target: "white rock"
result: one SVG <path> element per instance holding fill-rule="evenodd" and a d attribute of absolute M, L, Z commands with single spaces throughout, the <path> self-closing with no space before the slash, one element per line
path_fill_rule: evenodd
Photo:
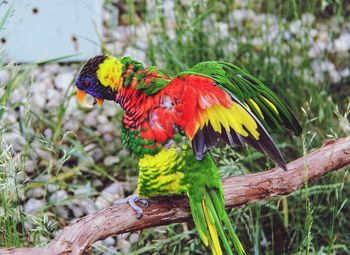
<path fill-rule="evenodd" d="M 17 189 L 16 194 L 17 192 L 16 197 L 17 195 L 19 196 L 14 199 L 17 201 L 25 201 L 26 199 L 24 188 L 23 186 L 19 186 Z"/>
<path fill-rule="evenodd" d="M 46 139 L 51 139 L 53 133 L 52 130 L 53 129 L 47 128 L 44 130 L 44 135 Z"/>
<path fill-rule="evenodd" d="M 17 122 L 17 118 L 14 112 L 10 111 L 5 111 L 3 115 L 2 120 L 3 125 L 9 125 L 13 124 Z"/>
<path fill-rule="evenodd" d="M 42 244 L 48 243 L 49 242 L 49 238 L 48 238 L 44 236 L 40 235 L 39 238 L 39 242 Z M 35 240 L 31 240 L 34 242 L 35 242 Z"/>
<path fill-rule="evenodd" d="M 44 183 L 48 182 L 49 178 L 48 175 L 38 175 L 38 178 L 37 176 L 36 181 Z M 50 185 L 49 183 L 48 186 Z"/>
<path fill-rule="evenodd" d="M 108 122 L 108 120 L 106 116 L 105 115 L 101 115 L 101 114 L 97 116 L 97 120 L 100 124 L 104 124 Z"/>
<path fill-rule="evenodd" d="M 7 69 L 3 69 L 1 70 L 0 71 L 0 85 L 5 84 L 7 84 L 9 82 L 10 78 L 10 71 Z"/>
<path fill-rule="evenodd" d="M 68 114 L 68 115 L 76 113 L 78 108 L 78 103 L 76 99 L 77 98 L 71 98 L 68 103 L 67 106 L 66 110 L 66 114 Z M 70 121 L 72 121 L 71 119 Z"/>
<path fill-rule="evenodd" d="M 124 55 L 125 47 L 127 46 L 127 42 L 115 41 L 110 42 L 112 43 L 107 43 L 106 46 L 106 50 L 107 50 L 114 53 L 116 55 Z"/>
<path fill-rule="evenodd" d="M 22 183 L 29 177 L 24 173 L 26 172 L 21 171 L 17 173 L 16 176 L 17 183 Z"/>
<path fill-rule="evenodd" d="M 140 234 L 139 232 L 134 232 L 130 234 L 129 238 L 128 238 L 130 243 L 132 244 L 136 244 L 139 240 Z"/>
<path fill-rule="evenodd" d="M 314 23 L 315 18 L 313 14 L 309 13 L 304 13 L 301 18 L 301 22 L 305 25 L 312 25 L 313 21 Z"/>
<path fill-rule="evenodd" d="M 58 190 L 59 189 L 59 185 L 55 184 L 48 184 L 47 186 L 47 190 L 51 193 L 52 193 Z"/>
<path fill-rule="evenodd" d="M 46 100 L 46 96 L 42 96 L 44 95 L 38 93 L 34 93 L 32 96 L 32 100 L 31 101 L 34 106 L 33 108 L 41 110 L 45 107 L 47 99 Z"/>
<path fill-rule="evenodd" d="M 115 201 L 116 200 L 124 198 L 124 196 L 123 183 L 118 182 L 114 182 L 116 183 L 113 183 L 103 190 L 101 191 L 100 196 L 104 198 L 109 202 L 111 203 Z"/>
<path fill-rule="evenodd" d="M 127 43 L 129 39 L 129 28 L 126 26 L 117 26 L 115 30 L 112 33 L 115 38 L 118 38 L 118 42 L 123 42 Z"/>
<path fill-rule="evenodd" d="M 70 208 L 73 213 L 75 218 L 78 218 L 83 216 L 84 214 L 83 210 L 78 206 L 74 204 L 68 204 L 67 206 Z"/>
<path fill-rule="evenodd" d="M 69 217 L 69 211 L 67 207 L 61 206 L 60 206 L 56 207 L 56 208 L 58 215 L 66 219 L 70 218 Z"/>
<path fill-rule="evenodd" d="M 33 77 L 38 81 L 42 81 L 43 80 L 48 78 L 46 77 L 52 77 L 52 74 L 50 72 L 46 72 L 45 68 L 43 67 L 45 66 L 40 66 L 36 68 L 35 68 L 32 73 Z"/>
<path fill-rule="evenodd" d="M 100 196 L 98 197 L 97 197 L 95 201 L 95 205 L 97 209 L 102 209 L 107 207 L 111 205 L 112 201 L 111 202 L 109 201 L 105 198 L 101 196 Z"/>
<path fill-rule="evenodd" d="M 135 177 L 136 181 L 132 181 L 124 182 L 123 185 L 124 189 L 126 192 L 130 192 L 130 193 L 134 192 L 137 186 L 137 180 Z"/>
<path fill-rule="evenodd" d="M 69 86 L 74 80 L 74 78 L 75 72 L 71 71 L 68 72 L 60 73 L 55 77 L 54 81 L 56 88 L 60 89 L 58 90 L 66 91 Z"/>
<path fill-rule="evenodd" d="M 80 125 L 81 124 L 70 116 L 67 115 L 67 120 L 64 122 L 63 127 L 65 131 L 75 131 L 79 129 Z"/>
<path fill-rule="evenodd" d="M 321 28 L 318 34 L 318 39 L 319 41 L 323 41 L 325 42 L 329 41 L 329 35 L 328 28 L 326 27 L 321 27 Z"/>
<path fill-rule="evenodd" d="M 83 167 L 81 168 L 92 166 L 90 165 L 94 164 L 94 159 L 90 156 L 89 155 L 87 156 L 79 157 L 78 164 L 79 167 Z"/>
<path fill-rule="evenodd" d="M 33 219 L 32 217 L 28 217 L 27 216 L 28 220 L 24 222 L 24 225 L 25 229 L 29 231 L 33 229 L 33 224 L 34 226 Z M 32 238 L 30 234 L 29 236 L 30 240 Z"/>
<path fill-rule="evenodd" d="M 83 197 L 90 195 L 92 192 L 92 188 L 90 183 L 85 184 L 87 185 L 82 185 L 75 189 L 74 192 L 74 196 L 85 196 Z"/>
<path fill-rule="evenodd" d="M 39 94 L 44 97 L 46 98 L 47 90 L 53 88 L 51 87 L 52 83 L 51 79 L 45 80 L 38 80 L 38 79 L 34 82 L 33 87 L 33 94 Z"/>
<path fill-rule="evenodd" d="M 5 88 L 4 87 L 0 87 L 0 97 L 2 97 L 3 96 L 5 92 Z M 0 81 L 0 86 L 3 86 L 3 84 L 1 84 L 1 79 Z"/>
<path fill-rule="evenodd" d="M 260 47 L 262 46 L 264 42 L 263 42 L 262 38 L 257 37 L 253 38 L 251 43 L 253 43 L 251 44 L 258 48 L 262 48 Z"/>
<path fill-rule="evenodd" d="M 237 24 L 236 22 L 242 23 L 245 20 L 253 19 L 255 15 L 256 15 L 254 11 L 249 9 L 235 9 L 231 14 L 229 18 L 230 18 L 230 24 L 232 23 L 233 26 Z"/>
<path fill-rule="evenodd" d="M 117 243 L 117 248 L 121 250 L 124 253 L 128 254 L 130 250 L 131 246 L 131 244 L 127 241 L 124 239 L 119 239 Z"/>
<path fill-rule="evenodd" d="M 49 91 L 48 89 L 47 96 L 48 100 L 47 107 L 52 108 L 58 107 L 60 103 L 61 99 L 61 93 L 58 92 L 58 91 L 51 89 Z"/>
<path fill-rule="evenodd" d="M 350 33 L 346 33 L 341 35 L 334 41 L 334 46 L 335 52 L 340 53 L 347 53 L 350 49 Z"/>
<path fill-rule="evenodd" d="M 5 133 L 3 136 L 3 138 L 7 144 L 11 144 L 13 149 L 17 151 L 22 149 L 25 143 L 25 138 L 21 135 L 19 133 L 13 132 L 9 132 L 11 133 Z"/>
<path fill-rule="evenodd" d="M 308 53 L 310 57 L 314 58 L 319 56 L 324 53 L 324 52 L 327 48 L 327 43 L 324 41 L 319 40 L 318 42 L 317 40 L 309 51 Z"/>
<path fill-rule="evenodd" d="M 148 47 L 148 41 L 147 41 L 142 38 L 138 38 L 140 39 L 137 39 L 134 43 L 135 46 L 139 49 L 146 51 Z"/>
<path fill-rule="evenodd" d="M 344 68 L 341 72 L 340 70 L 340 73 L 341 77 L 347 78 L 346 77 L 350 76 L 350 71 L 349 67 Z"/>
<path fill-rule="evenodd" d="M 114 117 L 117 115 L 118 111 L 120 111 L 120 109 L 115 103 L 111 104 L 110 103 L 106 103 L 105 102 L 106 106 L 103 110 L 103 114 L 107 116 Z"/>
<path fill-rule="evenodd" d="M 27 96 L 28 96 L 24 86 L 18 86 L 17 88 L 12 91 L 9 97 L 9 101 L 12 103 L 22 102 L 26 100 Z"/>
<path fill-rule="evenodd" d="M 108 122 L 107 123 L 99 125 L 97 127 L 98 132 L 103 135 L 103 134 L 108 133 L 113 133 L 111 132 L 115 131 L 115 127 L 112 123 Z"/>
<path fill-rule="evenodd" d="M 104 165 L 107 166 L 111 166 L 120 162 L 120 158 L 117 156 L 107 156 L 104 160 Z"/>
<path fill-rule="evenodd" d="M 142 23 L 135 27 L 136 31 L 135 31 L 137 38 L 138 36 L 137 40 L 146 41 L 148 36 L 150 32 L 150 25 L 145 23 Z M 145 47 L 144 49 L 146 49 Z"/>
<path fill-rule="evenodd" d="M 339 123 L 340 130 L 341 128 L 345 133 L 349 135 L 350 133 L 350 124 L 349 120 L 345 117 L 341 117 L 343 118 L 340 118 Z"/>
<path fill-rule="evenodd" d="M 335 83 L 339 82 L 341 79 L 341 77 L 338 71 L 334 70 L 331 70 L 329 73 L 330 77 L 332 82 Z"/>
<path fill-rule="evenodd" d="M 291 23 L 289 27 L 290 31 L 295 34 L 297 34 L 300 30 L 301 26 L 301 22 L 300 20 L 296 20 L 292 22 Z"/>
<path fill-rule="evenodd" d="M 103 135 L 103 140 L 107 143 L 112 142 L 115 138 L 110 134 L 108 133 Z"/>
<path fill-rule="evenodd" d="M 42 198 L 45 194 L 45 192 L 43 188 L 39 187 L 36 187 L 27 191 L 27 196 L 31 198 Z"/>
<path fill-rule="evenodd" d="M 60 202 L 66 199 L 68 196 L 67 192 L 64 190 L 59 190 L 55 192 L 50 196 L 49 201 L 54 203 L 57 202 L 59 203 Z"/>
<path fill-rule="evenodd" d="M 87 199 L 85 200 L 79 201 L 78 204 L 80 208 L 81 208 L 84 213 L 85 214 L 89 214 L 93 213 L 97 211 L 97 209 L 94 203 L 91 199 Z"/>
<path fill-rule="evenodd" d="M 99 179 L 95 179 L 92 181 L 93 187 L 99 187 L 104 186 L 104 183 Z"/>
<path fill-rule="evenodd" d="M 110 237 L 106 238 L 104 241 L 103 239 L 103 243 L 105 243 L 105 245 L 110 246 L 114 246 L 116 242 L 114 238 L 113 237 Z"/>
<path fill-rule="evenodd" d="M 92 156 L 95 162 L 100 161 L 104 156 L 104 155 L 103 151 L 99 148 L 96 148 L 88 154 L 90 154 L 90 156 Z"/>
<path fill-rule="evenodd" d="M 118 154 L 118 156 L 124 158 L 122 157 L 127 157 L 131 154 L 130 153 L 129 151 L 125 149 L 121 149 Z"/>
<path fill-rule="evenodd" d="M 225 38 L 229 38 L 230 34 L 229 33 L 229 28 L 227 23 L 222 22 L 218 22 L 217 21 L 216 26 L 219 32 L 220 36 L 220 37 Z"/>
<path fill-rule="evenodd" d="M 48 161 L 52 159 L 52 157 L 51 153 L 47 151 L 40 148 L 35 148 L 35 151 L 36 153 L 40 158 L 45 160 Z"/>
<path fill-rule="evenodd" d="M 97 148 L 97 144 L 93 143 L 90 143 L 84 147 L 84 151 L 88 152 L 88 153 L 92 151 L 96 148 Z"/>
<path fill-rule="evenodd" d="M 34 198 L 30 198 L 25 204 L 24 208 L 25 212 L 29 213 L 30 214 L 34 214 L 42 210 L 44 206 L 44 202 L 41 200 L 36 199 Z"/>
<path fill-rule="evenodd" d="M 56 63 L 51 63 L 53 64 L 48 64 L 44 66 L 46 72 L 47 71 L 49 73 L 57 73 L 60 69 L 60 65 Z"/>
<path fill-rule="evenodd" d="M 283 37 L 286 41 L 290 41 L 292 38 L 292 37 L 291 33 L 287 30 L 285 32 L 284 30 Z"/>
<path fill-rule="evenodd" d="M 237 52 L 238 50 L 238 46 L 236 40 L 233 40 L 233 38 L 231 38 L 231 42 L 227 45 L 227 48 L 228 52 Z"/>
<path fill-rule="evenodd" d="M 84 126 L 90 126 L 92 127 L 97 126 L 97 111 L 90 111 L 86 116 L 84 120 Z"/>

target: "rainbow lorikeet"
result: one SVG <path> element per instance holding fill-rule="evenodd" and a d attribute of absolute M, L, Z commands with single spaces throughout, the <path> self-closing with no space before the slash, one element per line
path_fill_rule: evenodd
<path fill-rule="evenodd" d="M 228 254 L 233 254 L 228 241 L 231 239 L 238 254 L 245 254 L 244 249 L 234 231 L 224 207 L 223 191 L 217 168 L 207 150 L 222 142 L 231 146 L 248 144 L 271 157 L 280 167 L 286 170 L 286 164 L 279 150 L 269 135 L 269 131 L 279 131 L 286 127 L 297 135 L 303 131 L 296 118 L 283 102 L 261 82 L 235 65 L 219 61 L 211 61 L 200 63 L 174 77 L 167 75 L 154 66 L 147 67 L 129 57 L 118 59 L 111 56 L 100 55 L 90 59 L 81 70 L 76 82 L 78 101 L 85 102 L 86 93 L 95 98 L 94 103 L 102 104 L 104 100 L 110 100 L 120 104 L 124 111 L 122 122 L 122 142 L 135 154 L 139 161 L 138 196 L 131 196 L 125 200 L 117 201 L 116 204 L 127 202 L 142 216 L 142 209 L 134 203 L 138 201 L 147 204 L 146 199 L 157 195 L 184 194 L 188 196 L 194 222 L 199 235 L 204 244 L 211 247 L 213 254 L 222 254 L 221 244 Z"/>

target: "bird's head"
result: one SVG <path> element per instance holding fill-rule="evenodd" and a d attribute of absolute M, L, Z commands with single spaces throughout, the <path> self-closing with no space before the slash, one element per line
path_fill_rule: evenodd
<path fill-rule="evenodd" d="M 122 78 L 123 66 L 122 62 L 118 59 L 111 56 L 101 55 L 93 58 L 88 61 L 84 66 L 80 72 L 78 76 L 76 81 L 77 91 L 77 98 L 80 103 L 85 106 L 92 107 L 86 101 L 86 94 L 91 95 L 94 99 L 94 104 L 102 105 L 104 100 L 115 100 L 116 95 L 118 91 L 122 85 Z"/>

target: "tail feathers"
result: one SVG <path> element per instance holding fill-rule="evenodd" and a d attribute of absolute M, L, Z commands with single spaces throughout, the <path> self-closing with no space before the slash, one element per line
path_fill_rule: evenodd
<path fill-rule="evenodd" d="M 222 251 L 219 240 L 218 235 L 215 224 L 215 221 L 212 213 L 210 212 L 208 212 L 205 202 L 204 198 L 202 201 L 202 208 L 204 212 L 206 222 L 209 229 L 210 236 L 209 243 L 214 255 L 222 255 Z"/>
<path fill-rule="evenodd" d="M 245 250 L 233 228 L 229 218 L 225 210 L 223 196 L 220 196 L 217 191 L 211 190 L 209 190 L 215 208 L 219 208 L 221 209 L 216 211 L 221 211 L 222 213 L 219 217 L 223 222 L 228 231 L 235 248 L 237 251 L 239 255 L 241 255 L 246 254 Z"/>
<path fill-rule="evenodd" d="M 206 246 L 208 246 L 210 236 L 207 227 L 204 212 L 203 213 L 202 207 L 200 202 L 196 202 L 191 196 L 189 196 L 190 206 L 192 214 L 192 215 L 196 228 L 201 239 Z"/>
<path fill-rule="evenodd" d="M 216 189 L 207 189 L 201 202 L 197 202 L 189 195 L 190 205 L 193 217 L 193 219 L 200 237 L 204 244 L 207 246 L 209 245 L 214 255 L 221 255 L 223 254 L 220 243 L 219 238 L 226 252 L 226 254 L 233 255 L 233 251 L 230 247 L 229 242 L 224 230 L 223 225 L 227 228 L 228 232 L 228 236 L 231 240 L 238 254 L 242 255 L 246 254 L 243 247 L 234 231 L 224 207 L 224 202 L 223 197 L 220 191 Z"/>

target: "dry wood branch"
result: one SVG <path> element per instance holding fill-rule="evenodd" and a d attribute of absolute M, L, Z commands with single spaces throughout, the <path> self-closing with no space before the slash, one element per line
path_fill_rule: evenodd
<path fill-rule="evenodd" d="M 155 198 L 150 200 L 150 206 L 144 210 L 145 215 L 140 220 L 136 219 L 135 213 L 126 205 L 115 207 L 109 207 L 84 217 L 77 222 L 64 228 L 53 241 L 43 248 L 14 248 L 0 249 L 0 254 L 32 254 L 39 255 L 43 254 L 47 255 L 54 254 L 81 254 L 94 243 L 99 240 L 105 239 L 109 236 L 123 233 L 176 222 L 183 222 L 189 220 L 191 216 L 187 200 L 184 196 L 172 196 Z M 302 187 L 306 181 L 310 182 L 327 173 L 338 169 L 346 165 L 350 164 L 350 137 L 333 141 L 329 141 L 321 148 L 288 164 L 288 171 L 277 168 L 267 171 L 243 176 L 227 178 L 223 180 L 226 207 L 230 208 L 239 206 L 259 200 L 290 193 Z"/>

